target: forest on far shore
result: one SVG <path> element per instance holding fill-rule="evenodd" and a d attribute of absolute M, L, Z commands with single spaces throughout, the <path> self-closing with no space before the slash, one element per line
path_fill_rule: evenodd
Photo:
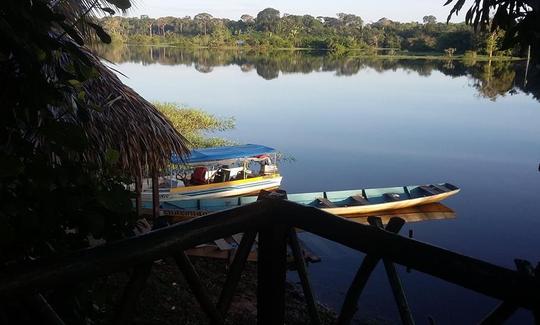
<path fill-rule="evenodd" d="M 523 49 L 517 48 L 501 50 L 504 32 L 499 30 L 491 31 L 477 31 L 464 23 L 452 23 L 438 22 L 435 16 L 425 15 L 422 23 L 416 22 L 402 23 L 383 18 L 373 23 L 365 24 L 361 17 L 354 14 L 339 13 L 334 17 L 281 14 L 277 9 L 266 8 L 254 16 L 244 14 L 237 20 L 214 17 L 207 13 L 201 13 L 191 17 L 162 17 L 155 19 L 142 14 L 139 18 L 133 17 L 110 16 L 102 18 L 101 22 L 104 27 L 113 37 L 114 41 L 135 44 L 163 44 L 190 47 L 205 47 L 228 48 L 232 47 L 269 48 L 297 48 L 327 50 L 335 52 L 342 52 L 350 50 L 363 50 L 371 54 L 383 48 L 387 54 L 407 53 L 416 54 L 435 53 L 451 56 L 461 54 L 468 56 L 484 55 L 490 58 L 494 56 L 518 56 L 523 54 Z"/>

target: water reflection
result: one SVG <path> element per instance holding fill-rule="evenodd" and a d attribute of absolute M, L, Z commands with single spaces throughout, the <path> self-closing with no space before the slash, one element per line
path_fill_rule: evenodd
<path fill-rule="evenodd" d="M 172 47 L 133 46 L 108 46 L 97 48 L 96 52 L 103 57 L 115 63 L 132 62 L 148 65 L 157 63 L 163 65 L 183 65 L 192 66 L 201 73 L 211 73 L 214 67 L 236 65 L 244 72 L 256 71 L 258 75 L 267 80 L 277 79 L 280 74 L 326 72 L 335 72 L 335 76 L 352 76 L 368 68 L 381 72 L 400 69 L 416 73 L 420 76 L 429 76 L 434 72 L 439 72 L 451 77 L 468 76 L 471 80 L 471 86 L 477 89 L 479 96 L 495 100 L 499 97 L 521 91 L 533 95 L 536 99 L 540 98 L 540 84 L 538 71 L 529 71 L 528 79 L 525 83 L 525 63 L 521 61 L 502 61 L 478 62 L 474 60 L 427 60 L 390 58 L 386 55 L 383 60 L 379 57 L 343 56 L 337 56 L 323 52 L 301 51 L 290 51 L 282 50 L 265 52 L 242 50 L 227 50 L 187 49 Z"/>

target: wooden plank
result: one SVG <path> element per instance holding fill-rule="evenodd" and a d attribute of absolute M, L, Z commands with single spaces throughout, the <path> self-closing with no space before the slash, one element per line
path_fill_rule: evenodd
<path fill-rule="evenodd" d="M 231 236 L 236 243 L 239 244 L 240 244 L 242 239 L 243 235 L 242 233 L 237 233 L 239 234 L 234 234 Z"/>
<path fill-rule="evenodd" d="M 362 196 L 358 195 L 355 195 L 350 197 L 353 202 L 353 203 L 349 205 L 353 205 L 359 206 L 363 205 L 369 205 L 370 203 L 369 201 Z"/>
<path fill-rule="evenodd" d="M 214 241 L 220 250 L 228 250 L 232 249 L 232 246 L 228 243 L 222 238 L 220 239 L 214 240 Z"/>
<path fill-rule="evenodd" d="M 327 208 L 333 208 L 337 206 L 332 202 L 327 199 L 327 198 L 320 197 L 315 200 L 321 205 Z"/>

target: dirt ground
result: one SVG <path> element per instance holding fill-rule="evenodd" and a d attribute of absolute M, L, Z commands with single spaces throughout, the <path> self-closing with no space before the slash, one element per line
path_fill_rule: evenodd
<path fill-rule="evenodd" d="M 151 274 L 139 299 L 133 323 L 142 325 L 192 324 L 208 324 L 209 320 L 203 312 L 173 260 L 166 259 L 154 262 Z M 256 293 L 257 275 L 255 263 L 247 263 L 243 273 L 226 320 L 227 324 L 256 324 Z M 95 318 L 92 323 L 97 324 L 107 324 L 111 322 L 119 299 L 128 280 L 129 274 L 123 273 L 109 276 L 101 279 L 96 282 L 93 288 Z M 209 294 L 215 303 L 225 281 L 227 266 L 226 261 L 213 259 L 192 257 L 191 260 Z M 310 322 L 301 288 L 287 282 L 286 291 L 286 324 L 305 324 Z M 335 323 L 336 318 L 335 313 L 324 306 L 318 305 L 319 314 L 323 324 Z"/>

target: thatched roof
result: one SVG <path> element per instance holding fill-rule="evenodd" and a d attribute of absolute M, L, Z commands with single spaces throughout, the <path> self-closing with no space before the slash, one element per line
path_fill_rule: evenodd
<path fill-rule="evenodd" d="M 80 119 L 75 113 L 65 117 L 82 126 L 90 142 L 90 150 L 84 154 L 84 158 L 101 164 L 107 159 L 106 154 L 111 148 L 119 152 L 119 163 L 124 170 L 133 176 L 138 176 L 142 172 L 154 169 L 158 170 L 168 166 L 172 154 L 183 156 L 189 152 L 186 140 L 153 105 L 140 96 L 131 88 L 123 84 L 113 71 L 104 65 L 99 58 L 87 49 L 76 44 L 76 40 L 72 39 L 64 28 L 59 37 L 70 48 L 77 47 L 82 53 L 84 65 L 93 67 L 98 72 L 97 76 L 81 84 L 85 94 L 82 106 L 88 106 L 88 119 Z M 131 6 L 131 0 L 65 0 L 51 3 L 55 11 L 65 16 L 66 25 L 72 26 L 88 43 L 96 36 L 90 24 L 96 16 L 104 12 L 104 7 L 112 7 L 124 11 Z M 59 64 L 68 71 L 74 62 L 82 58 L 69 57 L 66 51 L 59 59 Z M 77 94 L 72 94 L 65 102 L 73 101 Z"/>
<path fill-rule="evenodd" d="M 106 152 L 111 148 L 119 151 L 119 165 L 133 176 L 145 171 L 164 168 L 170 163 L 171 155 L 176 154 L 184 155 L 188 153 L 187 141 L 171 124 L 164 115 L 157 110 L 152 104 L 140 96 L 131 88 L 122 83 L 115 73 L 101 62 L 99 58 L 86 49 L 81 48 L 99 74 L 99 76 L 90 79 L 82 84 L 88 104 L 101 109 L 99 110 L 89 109 L 89 118 L 83 125 L 91 144 L 92 151 L 87 154 L 88 159 L 100 162 L 104 161 Z"/>

